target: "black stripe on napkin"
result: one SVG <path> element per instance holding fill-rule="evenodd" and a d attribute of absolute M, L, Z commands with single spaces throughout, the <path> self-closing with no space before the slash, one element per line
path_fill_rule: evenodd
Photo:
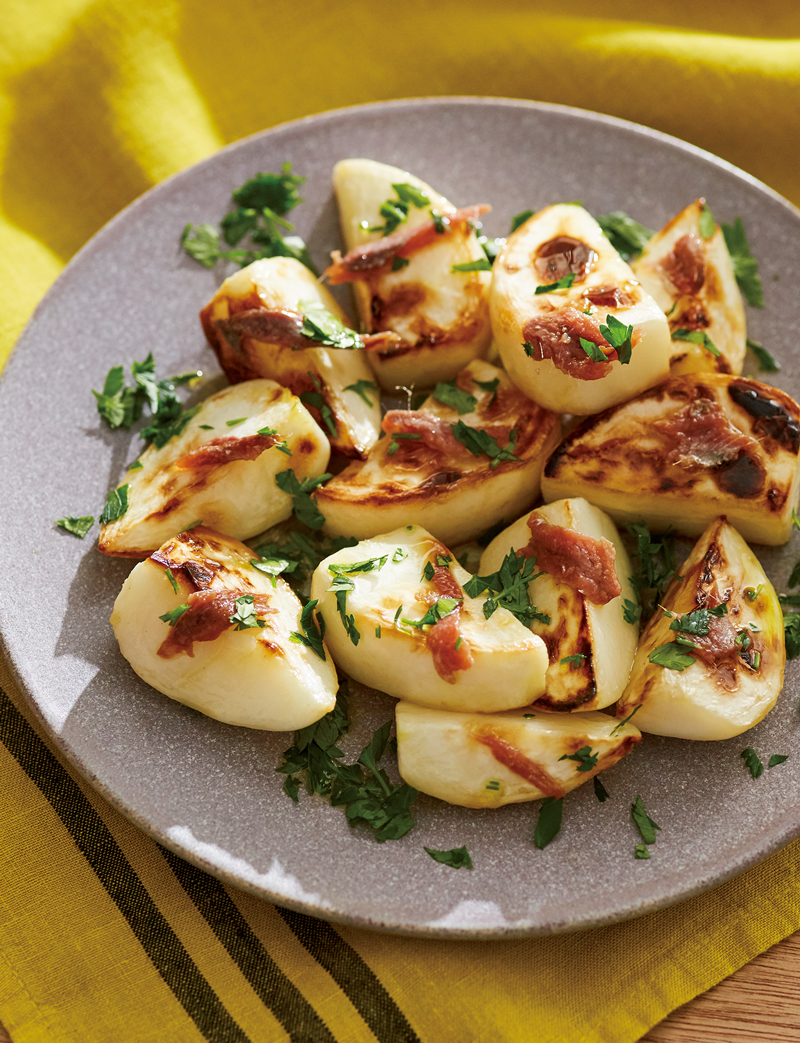
<path fill-rule="evenodd" d="M 421 1043 L 418 1037 L 395 1002 L 366 962 L 328 923 L 289 909 L 277 909 L 298 939 L 315 959 L 324 967 L 346 995 L 380 1043 Z"/>
<path fill-rule="evenodd" d="M 250 1043 L 249 1038 L 227 1011 L 157 907 L 108 829 L 81 790 L 0 688 L 0 739 L 50 803 L 101 883 L 115 903 L 158 972 L 204 1037 L 212 1043 Z"/>
<path fill-rule="evenodd" d="M 336 1043 L 333 1035 L 300 991 L 285 975 L 268 953 L 220 882 L 162 847 L 162 853 L 181 885 L 260 998 L 284 1028 L 294 1043 Z"/>

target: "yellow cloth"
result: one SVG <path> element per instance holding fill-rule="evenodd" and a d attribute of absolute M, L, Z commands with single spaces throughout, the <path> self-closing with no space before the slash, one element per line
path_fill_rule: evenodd
<path fill-rule="evenodd" d="M 726 157 L 800 203 L 800 174 L 795 154 L 800 136 L 800 7 L 790 0 L 712 2 L 575 0 L 565 7 L 520 1 L 362 2 L 224 5 L 200 0 L 6 0 L 0 32 L 0 134 L 3 144 L 3 183 L 0 201 L 0 365 L 32 309 L 70 256 L 109 218 L 152 184 L 243 135 L 320 110 L 384 98 L 450 94 L 482 94 L 547 100 L 608 112 L 665 130 Z M 224 887 L 159 849 L 67 770 L 31 725 L 4 664 L 0 662 L 0 875 L 0 1017 L 16 1043 L 107 1043 L 111 1041 L 358 1041 L 443 1043 L 468 1040 L 613 1043 L 635 1040 L 669 1011 L 709 987 L 799 926 L 800 841 L 709 894 L 628 923 L 573 935 L 495 943 L 445 943 L 391 937 L 322 923 L 286 912 Z"/>

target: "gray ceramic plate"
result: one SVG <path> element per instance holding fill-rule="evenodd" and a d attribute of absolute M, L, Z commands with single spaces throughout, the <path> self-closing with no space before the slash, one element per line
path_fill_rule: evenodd
<path fill-rule="evenodd" d="M 474 812 L 419 798 L 416 828 L 401 841 L 381 844 L 347 825 L 342 812 L 303 794 L 299 808 L 284 796 L 275 769 L 289 736 L 236 729 L 208 720 L 159 695 L 136 678 L 117 651 L 107 618 L 130 564 L 103 558 L 93 548 L 53 527 L 63 515 L 95 514 L 138 450 L 138 437 L 100 426 L 91 395 L 111 365 L 143 358 L 152 348 L 162 375 L 200 367 L 214 376 L 217 365 L 202 336 L 196 314 L 213 293 L 223 273 L 206 271 L 180 252 L 177 239 L 185 223 L 218 219 L 226 210 L 231 190 L 258 170 L 277 170 L 286 159 L 308 178 L 304 202 L 292 215 L 319 265 L 340 242 L 329 176 L 335 160 L 356 155 L 375 158 L 413 171 L 459 205 L 490 201 L 489 234 L 505 234 L 512 214 L 560 200 L 581 199 L 596 214 L 622 208 L 655 229 L 697 196 L 706 196 L 718 220 L 742 215 L 764 279 L 766 310 L 748 313 L 752 338 L 767 345 L 782 361 L 781 387 L 800 393 L 797 286 L 800 281 L 800 215 L 770 190 L 716 158 L 655 132 L 606 117 L 553 106 L 488 99 L 439 99 L 381 104 L 314 117 L 245 140 L 155 188 L 116 218 L 72 261 L 40 306 L 16 348 L 0 386 L 0 531 L 5 549 L 0 579 L 2 634 L 20 683 L 61 749 L 112 803 L 167 847 L 231 883 L 279 903 L 328 918 L 364 926 L 445 937 L 501 937 L 596 925 L 648 911 L 701 891 L 758 861 L 800 833 L 799 674 L 792 663 L 778 708 L 746 737 L 714 744 L 650 738 L 602 778 L 612 798 L 601 806 L 588 785 L 566 798 L 562 833 L 544 852 L 532 846 L 537 804 Z M 638 792 L 661 829 L 650 861 L 635 861 L 630 805 Z M 381 697 L 357 706 L 348 753 L 392 713 L 392 699 Z M 753 781 L 738 755 L 748 744 L 761 754 L 792 753 L 791 760 Z M 457 871 L 431 861 L 422 846 L 444 849 L 467 844 L 475 869 Z M 774 579 L 783 580 L 795 552 L 767 550 L 761 557 Z"/>

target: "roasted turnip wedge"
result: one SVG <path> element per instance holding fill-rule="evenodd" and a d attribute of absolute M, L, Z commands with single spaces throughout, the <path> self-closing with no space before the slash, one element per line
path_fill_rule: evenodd
<path fill-rule="evenodd" d="M 233 383 L 260 377 L 270 378 L 287 387 L 301 399 L 329 437 L 332 445 L 346 455 L 363 457 L 376 440 L 380 430 L 379 392 L 364 354 L 363 340 L 347 328 L 347 319 L 327 289 L 320 285 L 308 268 L 294 258 L 276 257 L 256 261 L 225 280 L 200 316 L 204 331 L 228 379 Z"/>
<path fill-rule="evenodd" d="M 276 473 L 292 468 L 299 480 L 322 475 L 330 455 L 329 441 L 297 398 L 274 381 L 261 379 L 230 386 L 205 401 L 177 435 L 158 448 L 152 444 L 141 456 L 138 467 L 127 472 L 125 485 L 117 491 L 117 501 L 105 510 L 113 516 L 127 503 L 127 509 L 102 527 L 98 548 L 105 554 L 142 558 L 186 527 L 200 521 L 238 539 L 246 539 L 291 516 L 293 498 L 275 484 Z"/>
<path fill-rule="evenodd" d="M 746 351 L 746 329 L 744 307 L 722 231 L 715 223 L 702 198 L 687 207 L 651 238 L 640 257 L 630 264 L 635 276 L 667 315 L 672 339 L 671 375 L 702 371 L 740 374 Z"/>
<path fill-rule="evenodd" d="M 616 702 L 627 683 L 638 640 L 638 624 L 624 608 L 624 599 L 632 597 L 630 560 L 615 525 L 607 515 L 581 498 L 563 500 L 541 507 L 500 533 L 487 547 L 480 561 L 479 575 L 483 577 L 498 572 L 509 552 L 536 557 L 535 576 L 527 585 L 529 602 L 538 612 L 529 625 L 545 641 L 549 656 L 546 690 L 534 706 L 554 710 L 599 710 Z"/>
<path fill-rule="evenodd" d="M 367 333 L 387 332 L 385 346 L 371 349 L 368 355 L 381 385 L 389 389 L 400 386 L 426 386 L 451 378 L 468 362 L 487 353 L 491 339 L 488 305 L 489 272 L 481 269 L 488 264 L 473 227 L 484 207 L 457 208 L 418 178 L 402 169 L 365 159 L 348 159 L 335 164 L 333 179 L 347 254 L 342 258 L 336 252 L 327 274 L 331 283 L 352 282 L 362 324 Z M 453 265 L 477 265 L 474 270 L 453 271 Z"/>
<path fill-rule="evenodd" d="M 160 692 L 224 723 L 268 730 L 287 731 L 307 727 L 333 708 L 338 685 L 336 671 L 319 635 L 312 608 L 304 608 L 285 580 L 268 576 L 253 567 L 254 554 L 247 546 L 203 526 L 177 536 L 132 570 L 116 600 L 111 620 L 122 653 L 137 674 Z"/>
<path fill-rule="evenodd" d="M 673 580 L 660 607 L 643 633 L 628 686 L 616 709 L 620 718 L 636 713 L 634 720 L 640 731 L 697 740 L 720 740 L 738 735 L 760 722 L 773 707 L 782 688 L 785 662 L 783 618 L 779 601 L 758 560 L 736 530 L 721 517 L 709 526 L 681 568 L 682 581 Z"/>
<path fill-rule="evenodd" d="M 558 203 L 532 216 L 510 236 L 494 264 L 491 297 L 492 328 L 504 367 L 515 384 L 539 404 L 558 413 L 591 414 L 625 400 L 668 375 L 671 346 L 667 319 L 658 304 L 644 291 L 594 219 L 581 206 Z"/>
<path fill-rule="evenodd" d="M 698 536 L 714 518 L 724 513 L 748 541 L 770 544 L 786 543 L 791 533 L 791 515 L 798 498 L 798 454 L 800 450 L 800 406 L 784 392 L 752 380 L 720 374 L 696 374 L 670 379 L 624 404 L 585 420 L 563 440 L 545 465 L 541 488 L 545 501 L 580 495 L 608 512 L 618 523 L 644 521 L 652 530 L 663 531 L 671 527 L 684 535 Z"/>
<path fill-rule="evenodd" d="M 461 372 L 454 382 L 439 386 L 417 411 L 392 410 L 383 419 L 385 435 L 372 449 L 366 461 L 352 463 L 316 494 L 318 505 L 326 520 L 326 531 L 334 535 L 350 535 L 362 540 L 410 522 L 423 526 L 448 545 L 471 539 L 502 519 L 515 518 L 538 497 L 543 462 L 559 437 L 559 417 L 539 407 L 513 386 L 505 372 L 477 359 Z"/>
<path fill-rule="evenodd" d="M 337 664 L 358 681 L 396 697 L 439 709 L 488 712 L 528 705 L 543 693 L 547 659 L 545 644 L 506 608 L 488 604 L 486 596 L 470 598 L 463 589 L 471 577 L 454 560 L 448 549 L 422 528 L 410 525 L 333 554 L 321 562 L 312 579 L 311 594 L 325 623 L 326 641 Z"/>
<path fill-rule="evenodd" d="M 621 724 L 605 714 L 593 712 L 566 715 L 538 711 L 534 714 L 518 710 L 490 714 L 458 713 L 426 708 L 402 700 L 396 707 L 397 749 L 400 776 L 415 789 L 453 804 L 475 808 L 490 808 L 548 797 L 559 798 L 617 762 L 642 738 L 638 729 L 629 723 Z"/>

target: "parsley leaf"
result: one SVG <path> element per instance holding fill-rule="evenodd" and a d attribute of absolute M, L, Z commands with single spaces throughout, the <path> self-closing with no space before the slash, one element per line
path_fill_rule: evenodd
<path fill-rule="evenodd" d="M 608 359 L 601 347 L 593 342 L 582 337 L 579 337 L 579 342 L 581 347 L 589 358 L 593 361 L 602 362 L 607 362 Z"/>
<path fill-rule="evenodd" d="M 180 238 L 180 244 L 189 256 L 208 269 L 213 268 L 220 256 L 219 233 L 213 225 L 207 224 L 194 225 L 189 222 L 184 228 Z"/>
<path fill-rule="evenodd" d="M 274 588 L 276 585 L 276 578 L 284 572 L 294 572 L 298 565 L 297 561 L 291 561 L 285 558 L 273 557 L 267 557 L 258 559 L 251 559 L 250 564 L 253 568 L 261 572 L 269 577 Z"/>
<path fill-rule="evenodd" d="M 177 623 L 179 619 L 189 608 L 188 603 L 185 603 L 173 609 L 158 617 L 160 620 L 168 623 L 170 627 L 174 627 Z"/>
<path fill-rule="evenodd" d="M 673 578 L 677 578 L 674 542 L 669 536 L 652 537 L 647 526 L 641 522 L 626 525 L 626 531 L 636 539 L 636 551 L 639 567 L 631 579 L 641 608 L 641 614 L 648 617 L 662 598 L 663 593 Z"/>
<path fill-rule="evenodd" d="M 649 654 L 649 661 L 666 668 L 678 671 L 682 671 L 695 663 L 695 658 L 685 652 L 679 643 L 671 642 L 660 645 Z"/>
<path fill-rule="evenodd" d="M 500 448 L 498 441 L 482 429 L 472 428 L 460 420 L 455 424 L 449 426 L 456 440 L 460 442 L 475 456 L 484 454 L 491 458 L 490 468 L 494 468 L 503 460 L 520 462 L 518 457 L 513 454 L 517 435 L 516 429 L 511 429 L 509 436 L 509 444 L 504 448 Z"/>
<path fill-rule="evenodd" d="M 100 525 L 106 525 L 121 518 L 127 511 L 129 506 L 128 497 L 129 484 L 124 484 L 118 488 L 110 491 L 108 495 L 106 503 L 99 519 Z"/>
<path fill-rule="evenodd" d="M 364 348 L 364 342 L 360 335 L 347 327 L 319 303 L 314 301 L 298 301 L 298 309 L 303 315 L 302 335 L 324 346 L 342 349 L 360 349 Z"/>
<path fill-rule="evenodd" d="M 480 381 L 473 378 L 473 383 L 482 390 L 487 393 L 491 393 L 491 397 L 486 406 L 491 406 L 497 398 L 497 391 L 500 381 L 498 377 L 490 381 Z"/>
<path fill-rule="evenodd" d="M 415 628 L 421 630 L 427 626 L 431 626 L 438 622 L 439 620 L 452 613 L 461 603 L 460 599 L 444 597 L 439 597 L 428 609 L 421 619 L 415 620 L 403 617 L 401 623 Z"/>
<path fill-rule="evenodd" d="M 741 217 L 737 217 L 733 225 L 722 224 L 722 229 L 725 241 L 731 260 L 735 276 L 740 289 L 747 303 L 753 307 L 764 308 L 762 285 L 758 269 L 758 264 L 750 250 Z"/>
<path fill-rule="evenodd" d="M 368 396 L 366 392 L 369 390 L 373 392 L 377 395 L 379 391 L 377 384 L 368 380 L 360 379 L 355 383 L 344 387 L 343 390 L 348 391 L 352 391 L 358 395 L 365 403 L 368 407 L 372 407 L 374 403 Z"/>
<path fill-rule="evenodd" d="M 124 369 L 121 365 L 111 368 L 107 374 L 102 392 L 91 390 L 96 399 L 98 414 L 114 429 L 120 427 L 129 428 L 141 416 L 142 399 L 135 388 L 125 387 L 124 382 Z"/>
<path fill-rule="evenodd" d="M 484 616 L 488 619 L 500 607 L 506 608 L 521 622 L 528 626 L 534 620 L 550 625 L 550 617 L 537 611 L 535 607 L 530 605 L 528 594 L 528 584 L 545 573 L 535 573 L 536 559 L 517 552 L 512 549 L 505 557 L 499 570 L 495 573 L 485 576 L 474 575 L 462 588 L 469 597 L 476 598 L 485 592 L 490 592 L 483 607 Z"/>
<path fill-rule="evenodd" d="M 475 396 L 458 388 L 454 379 L 453 381 L 437 383 L 432 396 L 444 404 L 453 408 L 461 415 L 475 411 L 477 400 Z"/>
<path fill-rule="evenodd" d="M 582 661 L 587 658 L 585 654 L 574 654 L 563 658 L 560 660 L 560 664 L 569 664 L 571 669 L 574 669 L 581 665 Z"/>
<path fill-rule="evenodd" d="M 704 636 L 708 634 L 710 626 L 710 620 L 713 615 L 718 617 L 727 614 L 727 604 L 723 603 L 714 609 L 699 608 L 673 619 L 669 629 L 683 633 Z"/>
<path fill-rule="evenodd" d="M 711 239 L 715 231 L 715 220 L 711 211 L 705 201 L 702 205 L 699 221 L 699 228 L 700 236 L 704 239 Z"/>
<path fill-rule="evenodd" d="M 635 846 L 635 858 L 640 860 L 645 859 L 650 859 L 651 857 L 649 850 L 645 844 L 640 844 Z"/>
<path fill-rule="evenodd" d="M 783 755 L 773 754 L 770 758 L 767 767 L 771 768 L 780 764 L 784 762 L 789 759 L 789 755 Z"/>
<path fill-rule="evenodd" d="M 635 624 L 639 622 L 642 614 L 642 606 L 637 602 L 633 602 L 628 599 L 624 599 L 623 604 L 623 617 L 625 621 L 630 624 Z"/>
<path fill-rule="evenodd" d="M 623 260 L 629 261 L 641 253 L 654 233 L 622 211 L 615 211 L 597 217 L 597 221 L 604 233 Z"/>
<path fill-rule="evenodd" d="M 533 210 L 528 209 L 521 212 L 513 217 L 511 223 L 510 234 L 512 234 L 534 214 Z"/>
<path fill-rule="evenodd" d="M 572 287 L 576 277 L 576 273 L 570 273 L 557 281 L 549 284 L 537 286 L 534 292 L 536 296 Z"/>
<path fill-rule="evenodd" d="M 466 273 L 473 272 L 492 271 L 492 264 L 490 260 L 484 257 L 477 260 L 451 265 L 451 273 L 457 273 L 461 272 Z"/>
<path fill-rule="evenodd" d="M 702 346 L 711 354 L 716 357 L 720 356 L 720 350 L 713 343 L 704 330 L 691 330 L 683 328 L 672 331 L 671 336 L 671 340 L 678 340 L 690 342 L 698 344 Z"/>
<path fill-rule="evenodd" d="M 767 349 L 748 338 L 746 341 L 746 346 L 752 353 L 758 362 L 759 370 L 763 372 L 774 373 L 779 372 L 781 368 L 780 364 L 771 354 Z"/>
<path fill-rule="evenodd" d="M 430 205 L 430 199 L 427 192 L 408 183 L 393 183 L 392 187 L 400 200 L 405 203 L 413 205 L 418 209 L 423 209 Z"/>
<path fill-rule="evenodd" d="M 284 791 L 297 804 L 299 783 L 304 777 L 307 793 L 312 794 L 329 795 L 339 762 L 344 754 L 335 745 L 349 728 L 346 684 L 342 682 L 334 708 L 320 720 L 294 733 L 294 743 L 283 755 L 283 761 L 276 771 L 286 775 Z"/>
<path fill-rule="evenodd" d="M 740 757 L 744 759 L 746 767 L 748 768 L 753 779 L 760 777 L 764 770 L 763 764 L 753 748 L 746 748 L 740 753 Z"/>
<path fill-rule="evenodd" d="M 170 567 L 167 567 L 164 572 L 165 577 L 169 583 L 172 588 L 174 593 L 176 594 L 180 593 L 180 588 Z"/>
<path fill-rule="evenodd" d="M 656 839 L 656 830 L 660 831 L 661 827 L 647 815 L 641 796 L 637 795 L 635 802 L 631 808 L 631 814 L 636 825 L 645 844 L 653 844 Z"/>
<path fill-rule="evenodd" d="M 606 325 L 600 325 L 600 331 L 605 339 L 616 351 L 621 364 L 629 364 L 631 360 L 632 348 L 632 337 L 634 329 L 633 325 L 626 325 L 609 313 L 606 318 Z"/>
<path fill-rule="evenodd" d="M 321 614 L 317 616 L 314 611 L 318 603 L 316 599 L 307 603 L 301 611 L 300 622 L 302 633 L 292 632 L 289 638 L 295 643 L 299 643 L 311 648 L 320 659 L 327 660 L 323 641 L 325 630 L 324 619 Z"/>
<path fill-rule="evenodd" d="M 319 380 L 312 372 L 308 371 L 307 375 L 311 380 L 316 390 L 301 392 L 299 396 L 301 402 L 305 405 L 318 410 L 322 421 L 325 425 L 331 438 L 335 438 L 337 434 L 336 419 L 322 392 L 322 386 Z"/>
<path fill-rule="evenodd" d="M 408 552 L 403 551 L 399 546 L 394 552 L 392 556 L 392 563 L 398 563 L 404 560 L 408 557 Z"/>
<path fill-rule="evenodd" d="M 283 215 L 300 203 L 302 199 L 297 193 L 297 188 L 306 181 L 305 177 L 291 173 L 292 163 L 283 163 L 280 174 L 260 172 L 246 182 L 232 194 L 233 201 L 240 207 L 259 209 L 266 207 L 278 215 Z"/>
<path fill-rule="evenodd" d="M 289 566 L 284 570 L 288 581 L 296 591 L 301 591 L 304 584 L 323 559 L 343 548 L 357 545 L 357 540 L 350 537 L 338 537 L 330 539 L 319 533 L 305 534 L 298 531 L 281 532 L 281 541 L 258 544 L 254 551 L 263 560 L 288 560 Z"/>
<path fill-rule="evenodd" d="M 800 613 L 784 614 L 783 620 L 784 622 L 785 642 L 787 659 L 792 659 L 800 655 Z"/>
<path fill-rule="evenodd" d="M 548 846 L 561 830 L 563 811 L 563 798 L 556 798 L 551 796 L 543 799 L 541 804 L 538 818 L 534 833 L 534 842 L 536 847 L 541 850 Z"/>
<path fill-rule="evenodd" d="M 599 802 L 604 803 L 609 797 L 608 793 L 600 780 L 599 776 L 595 775 L 593 779 L 595 796 L 596 796 Z"/>
<path fill-rule="evenodd" d="M 66 517 L 57 521 L 56 525 L 68 532 L 82 539 L 84 538 L 93 525 L 95 520 L 93 516 L 83 516 L 79 517 Z"/>
<path fill-rule="evenodd" d="M 610 733 L 612 736 L 633 718 L 636 713 L 640 710 L 643 704 L 639 704 L 634 708 L 632 712 L 615 726 Z"/>
<path fill-rule="evenodd" d="M 254 628 L 256 629 L 266 627 L 266 622 L 258 618 L 253 595 L 245 594 L 236 599 L 234 603 L 237 608 L 229 618 L 231 623 L 235 625 L 235 631 Z"/>
<path fill-rule="evenodd" d="M 574 754 L 566 755 L 562 755 L 558 761 L 567 760 L 571 760 L 579 763 L 578 772 L 586 772 L 591 770 L 596 766 L 599 754 L 592 752 L 591 747 L 587 745 L 578 750 Z"/>
<path fill-rule="evenodd" d="M 310 496 L 311 492 L 333 476 L 329 472 L 314 478 L 305 478 L 300 482 L 292 468 L 276 473 L 275 479 L 276 483 L 281 490 L 292 496 L 293 502 L 293 510 L 298 520 L 313 529 L 321 529 L 325 523 L 325 519 Z"/>
<path fill-rule="evenodd" d="M 433 860 L 456 869 L 462 868 L 473 869 L 473 864 L 466 846 L 447 850 L 438 850 L 425 847 L 424 849 Z"/>
<path fill-rule="evenodd" d="M 328 569 L 332 576 L 333 580 L 329 589 L 335 594 L 339 614 L 346 632 L 353 644 L 357 646 L 361 635 L 355 625 L 354 615 L 347 615 L 346 602 L 347 594 L 356 587 L 350 576 L 378 571 L 385 565 L 388 558 L 388 554 L 378 558 L 370 559 L 361 562 L 348 564 L 329 564 Z"/>

